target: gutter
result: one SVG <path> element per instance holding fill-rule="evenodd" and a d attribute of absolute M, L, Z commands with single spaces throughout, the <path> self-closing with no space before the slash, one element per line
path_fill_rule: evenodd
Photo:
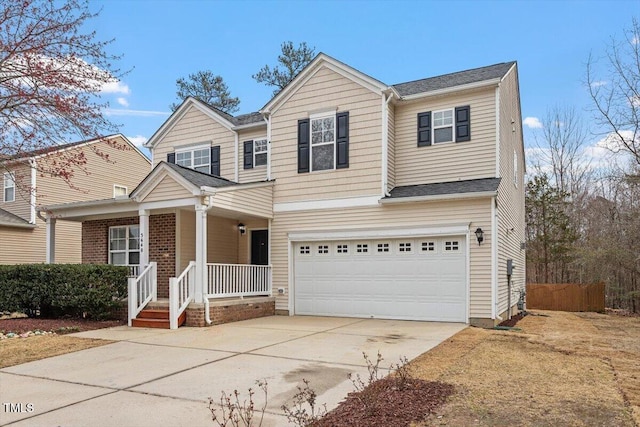
<path fill-rule="evenodd" d="M 0 226 L 5 227 L 19 228 L 28 229 L 34 229 L 38 226 L 36 224 L 32 224 L 28 223 L 27 224 L 13 223 L 8 223 L 0 222 Z"/>
<path fill-rule="evenodd" d="M 428 201 L 453 200 L 472 199 L 478 198 L 493 197 L 497 197 L 497 191 L 488 191 L 486 192 L 459 193 L 439 195 L 417 196 L 390 198 L 383 198 L 379 200 L 379 204 L 394 204 L 415 202 Z"/>

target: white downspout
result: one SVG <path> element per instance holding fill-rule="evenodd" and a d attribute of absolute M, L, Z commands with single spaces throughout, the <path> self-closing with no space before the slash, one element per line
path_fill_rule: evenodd
<path fill-rule="evenodd" d="M 382 197 L 389 196 L 388 188 L 388 105 L 394 95 L 392 91 L 387 98 L 383 91 L 381 100 L 382 118 L 382 135 L 381 139 L 382 147 L 382 164 L 381 191 Z"/>
<path fill-rule="evenodd" d="M 30 175 L 31 180 L 30 193 L 30 224 L 36 224 L 36 179 L 37 175 L 36 166 L 36 161 L 32 159 L 29 160 L 31 176 Z"/>
<path fill-rule="evenodd" d="M 234 131 L 235 151 L 235 161 L 234 176 L 234 180 L 237 184 L 239 181 L 239 135 L 237 131 Z"/>
<path fill-rule="evenodd" d="M 264 113 L 263 118 L 267 125 L 267 175 L 266 177 L 267 181 L 271 181 L 271 117 L 269 113 Z"/>
<path fill-rule="evenodd" d="M 491 241 L 492 246 L 491 251 L 491 269 L 492 285 L 491 289 L 492 301 L 492 319 L 497 319 L 502 322 L 503 318 L 499 314 L 499 296 L 498 273 L 497 259 L 498 245 L 498 220 L 499 222 L 498 213 L 496 207 L 497 197 L 493 197 L 491 200 Z"/>

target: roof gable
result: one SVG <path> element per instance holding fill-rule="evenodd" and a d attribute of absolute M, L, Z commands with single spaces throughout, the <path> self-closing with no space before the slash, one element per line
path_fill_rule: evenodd
<path fill-rule="evenodd" d="M 319 53 L 288 85 L 274 96 L 260 111 L 264 113 L 273 113 L 302 86 L 322 68 L 325 67 L 347 78 L 376 93 L 380 93 L 385 90 L 390 89 L 387 85 L 323 53 Z"/>

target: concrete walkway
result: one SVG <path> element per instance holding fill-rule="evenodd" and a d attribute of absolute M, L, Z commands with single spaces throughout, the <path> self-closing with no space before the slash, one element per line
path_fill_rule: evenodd
<path fill-rule="evenodd" d="M 366 376 L 365 351 L 374 361 L 379 350 L 383 356 L 385 369 L 404 355 L 411 360 L 464 328 L 463 324 L 343 318 L 275 316 L 206 328 L 181 328 L 177 331 L 121 327 L 77 333 L 72 336 L 115 340 L 115 343 L 0 370 L 0 426 L 155 426 L 213 426 L 207 402 L 210 396 L 218 403 L 222 391 L 230 393 L 237 389 L 245 400 L 248 388 L 256 389 L 256 408 L 262 408 L 264 397 L 254 384 L 259 378 L 268 381 L 268 404 L 263 427 L 288 425 L 279 407 L 291 398 L 306 378 L 318 395 L 317 401 L 333 409 L 353 388 L 346 374 L 357 373 Z M 5 403 L 21 403 L 23 412 L 8 411 Z"/>

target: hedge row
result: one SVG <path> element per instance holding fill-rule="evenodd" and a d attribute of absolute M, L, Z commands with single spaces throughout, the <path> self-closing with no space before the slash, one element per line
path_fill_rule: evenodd
<path fill-rule="evenodd" d="M 37 316 L 51 318 L 68 317 L 102 319 L 112 317 L 115 310 L 122 304 L 121 300 L 127 296 L 127 285 L 128 267 L 109 265 L 71 264 L 26 264 L 22 265 L 0 265 L 0 311 L 22 312 L 32 317 Z"/>

